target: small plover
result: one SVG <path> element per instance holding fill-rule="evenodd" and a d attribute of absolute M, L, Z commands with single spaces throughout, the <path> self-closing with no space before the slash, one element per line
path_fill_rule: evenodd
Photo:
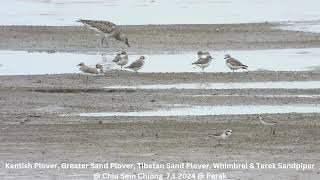
<path fill-rule="evenodd" d="M 243 64 L 239 61 L 233 58 L 228 54 L 226 54 L 224 59 L 226 59 L 226 64 L 234 73 L 234 70 L 242 69 L 246 69 L 249 67 Z"/>
<path fill-rule="evenodd" d="M 82 76 L 80 73 L 80 77 L 82 77 L 82 81 L 85 82 L 87 82 L 89 80 L 89 76 L 87 75 L 95 75 L 99 74 L 99 72 L 97 68 L 96 70 L 97 66 L 96 64 L 95 68 L 91 67 L 90 67 L 86 65 L 82 62 L 76 66 L 80 66 L 79 70 L 86 74 L 86 76 Z"/>
<path fill-rule="evenodd" d="M 86 65 L 82 62 L 76 66 L 80 66 L 79 70 L 85 73 L 90 74 L 99 74 L 99 71 L 95 68 L 90 67 Z"/>
<path fill-rule="evenodd" d="M 260 113 L 258 117 L 257 117 L 259 120 L 260 124 L 264 125 L 269 126 L 271 127 L 271 133 L 269 134 L 274 135 L 275 135 L 275 129 L 273 129 L 273 126 L 276 126 L 277 124 L 278 123 L 274 121 L 270 122 L 272 121 L 268 122 L 264 121 L 262 116 Z"/>
<path fill-rule="evenodd" d="M 111 37 L 115 39 L 123 42 L 129 47 L 130 47 L 127 36 L 121 31 L 117 25 L 113 23 L 108 21 L 107 21 L 86 20 L 80 19 L 76 21 L 79 22 L 85 25 L 90 27 L 92 29 L 103 35 L 103 37 L 101 40 L 102 45 L 107 37 Z M 108 46 L 107 42 L 106 45 Z"/>
<path fill-rule="evenodd" d="M 225 140 L 232 135 L 232 130 L 228 129 L 224 130 L 224 132 L 215 134 L 213 134 L 213 138 L 214 137 L 219 140 L 219 144 L 220 146 L 220 141 L 223 140 Z"/>
<path fill-rule="evenodd" d="M 120 52 L 122 53 L 118 53 L 114 59 L 113 62 L 117 63 L 116 64 L 121 66 L 121 70 L 122 68 L 122 67 L 128 63 L 128 57 L 127 52 L 123 50 L 123 51 Z"/>
<path fill-rule="evenodd" d="M 210 54 L 201 54 L 199 55 L 198 53 L 198 58 L 200 55 L 200 57 L 196 62 L 192 63 L 192 65 L 196 65 L 201 68 L 202 68 L 203 72 L 204 70 L 204 68 L 208 67 L 210 64 L 213 58 L 212 58 Z"/>
<path fill-rule="evenodd" d="M 142 68 L 143 68 L 145 61 L 144 62 L 145 58 L 144 56 L 140 56 L 140 58 L 132 63 L 128 66 L 124 67 L 127 68 L 128 68 L 135 71 L 136 72 Z"/>

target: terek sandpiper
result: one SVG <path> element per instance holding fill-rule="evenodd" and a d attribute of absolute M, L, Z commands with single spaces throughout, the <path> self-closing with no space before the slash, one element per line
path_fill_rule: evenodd
<path fill-rule="evenodd" d="M 124 67 L 127 68 L 128 68 L 135 71 L 136 72 L 142 68 L 143 68 L 145 61 L 144 62 L 145 58 L 144 56 L 140 56 L 140 58 L 132 63 L 128 66 Z"/>
<path fill-rule="evenodd" d="M 128 63 L 128 57 L 127 52 L 123 50 L 123 51 L 120 52 L 122 53 L 118 53 L 114 59 L 113 62 L 117 63 L 116 64 L 121 66 L 121 70 L 122 68 L 122 67 Z"/>
<path fill-rule="evenodd" d="M 226 59 L 226 64 L 234 73 L 234 70 L 242 69 L 246 69 L 249 67 L 243 64 L 239 61 L 233 58 L 228 54 L 226 54 L 224 59 Z"/>
<path fill-rule="evenodd" d="M 219 144 L 220 146 L 220 141 L 223 140 L 225 140 L 232 135 L 232 130 L 228 129 L 224 130 L 224 132 L 215 134 L 213 134 L 213 137 L 217 138 L 219 140 Z"/>
<path fill-rule="evenodd" d="M 260 124 L 264 125 L 269 126 L 271 127 L 271 133 L 269 134 L 274 135 L 275 135 L 275 129 L 273 129 L 273 126 L 276 126 L 277 124 L 277 122 L 273 121 L 268 122 L 264 121 L 262 116 L 260 113 L 258 117 L 257 117 L 259 120 Z"/>
<path fill-rule="evenodd" d="M 127 36 L 122 32 L 121 31 L 117 25 L 113 23 L 108 21 L 107 21 L 86 20 L 80 19 L 76 21 L 88 26 L 92 29 L 96 31 L 104 36 L 101 40 L 102 45 L 107 37 L 111 37 L 115 39 L 123 42 L 129 47 L 130 47 Z M 106 42 L 107 46 L 109 45 Z"/>
<path fill-rule="evenodd" d="M 213 59 L 209 53 L 206 54 L 200 53 L 200 55 L 198 51 L 198 55 L 199 59 L 195 62 L 191 64 L 196 65 L 201 68 L 202 68 L 203 72 L 204 70 L 204 68 L 208 67 L 210 64 L 212 59 Z"/>

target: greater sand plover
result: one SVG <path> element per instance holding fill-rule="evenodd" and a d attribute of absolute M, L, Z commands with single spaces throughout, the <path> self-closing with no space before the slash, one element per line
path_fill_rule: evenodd
<path fill-rule="evenodd" d="M 271 133 L 269 134 L 274 135 L 275 135 L 275 129 L 272 128 L 277 125 L 277 122 L 273 121 L 269 121 L 269 122 L 264 121 L 262 116 L 260 113 L 258 117 L 257 117 L 259 120 L 260 124 L 267 126 L 270 126 L 271 128 Z"/>
<path fill-rule="evenodd" d="M 228 129 L 224 130 L 224 131 L 225 132 L 213 134 L 213 138 L 214 136 L 217 140 L 218 138 L 219 144 L 220 146 L 220 141 L 223 140 L 225 140 L 232 135 L 232 130 Z"/>
<path fill-rule="evenodd" d="M 199 54 L 199 53 L 198 51 L 198 56 L 199 58 L 196 62 L 192 63 L 192 65 L 196 65 L 201 68 L 202 68 L 203 72 L 204 70 L 204 68 L 208 67 L 210 64 L 212 60 L 213 59 L 209 53 L 207 54 Z"/>
<path fill-rule="evenodd" d="M 145 61 L 144 62 L 145 58 L 144 56 L 140 56 L 140 57 L 139 59 L 135 61 L 131 64 L 130 65 L 125 67 L 126 68 L 128 68 L 135 71 L 136 72 L 142 68 L 143 68 Z"/>
<path fill-rule="evenodd" d="M 127 36 L 121 31 L 117 25 L 113 23 L 108 21 L 107 21 L 86 20 L 80 19 L 76 21 L 82 23 L 87 26 L 88 26 L 92 29 L 103 35 L 103 37 L 101 40 L 102 45 L 107 37 L 111 37 L 115 39 L 123 42 L 129 47 L 130 47 Z M 106 42 L 107 46 L 109 45 Z"/>
<path fill-rule="evenodd" d="M 121 66 L 121 70 L 122 68 L 122 67 L 128 63 L 128 57 L 127 52 L 123 50 L 123 51 L 120 52 L 122 53 L 118 53 L 114 59 L 113 62 L 117 63 L 116 64 Z"/>
<path fill-rule="evenodd" d="M 242 69 L 246 69 L 249 67 L 243 64 L 239 61 L 233 58 L 228 54 L 226 54 L 224 59 L 226 59 L 226 64 L 234 73 L 234 70 Z"/>

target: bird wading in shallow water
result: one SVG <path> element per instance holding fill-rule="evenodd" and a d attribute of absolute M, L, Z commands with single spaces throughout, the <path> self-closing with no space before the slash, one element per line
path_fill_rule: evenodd
<path fill-rule="evenodd" d="M 122 68 L 122 67 L 128 63 L 128 56 L 126 51 L 121 51 L 121 53 L 118 53 L 114 59 L 113 62 L 114 62 L 118 65 L 121 66 L 121 70 Z"/>
<path fill-rule="evenodd" d="M 107 37 L 111 37 L 119 41 L 121 41 L 125 43 L 128 47 L 130 47 L 127 36 L 123 33 L 117 25 L 113 23 L 108 21 L 107 21 L 86 20 L 80 19 L 76 21 L 79 22 L 85 25 L 99 33 L 103 35 L 103 37 L 101 40 L 102 47 Z M 108 48 L 108 43 L 106 43 L 106 44 Z"/>
<path fill-rule="evenodd" d="M 233 69 L 233 73 L 235 70 L 242 69 L 246 69 L 249 67 L 243 64 L 239 61 L 233 58 L 228 54 L 226 54 L 224 59 L 226 59 L 226 64 L 232 71 Z"/>
<path fill-rule="evenodd" d="M 203 73 L 204 72 L 204 68 L 208 67 L 210 64 L 213 58 L 211 57 L 210 53 L 206 52 L 199 51 L 197 54 L 198 56 L 198 60 L 195 62 L 191 64 L 194 65 L 195 65 L 201 68 L 202 68 Z"/>
<path fill-rule="evenodd" d="M 128 66 L 124 67 L 132 70 L 134 70 L 137 74 L 137 71 L 143 68 L 145 61 L 144 62 L 145 58 L 144 56 L 140 56 L 140 58 L 132 63 Z"/>

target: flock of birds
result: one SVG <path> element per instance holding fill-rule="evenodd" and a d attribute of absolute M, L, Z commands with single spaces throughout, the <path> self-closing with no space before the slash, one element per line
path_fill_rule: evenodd
<path fill-rule="evenodd" d="M 127 36 L 120 29 L 117 25 L 111 22 L 107 21 L 85 20 L 81 19 L 77 21 L 83 24 L 87 27 L 94 30 L 103 36 L 101 40 L 102 47 L 105 43 L 108 47 L 108 43 L 106 41 L 107 38 L 113 38 L 119 41 L 124 42 L 129 48 L 130 46 Z M 140 58 L 132 63 L 129 66 L 125 66 L 129 61 L 127 52 L 124 50 L 117 54 L 113 61 L 122 68 L 127 68 L 132 70 L 136 72 L 141 69 L 142 69 L 145 63 L 145 57 L 140 55 Z M 191 64 L 199 67 L 203 70 L 210 65 L 213 58 L 212 57 L 209 52 L 199 51 L 197 52 L 198 60 Z M 225 56 L 226 64 L 230 69 L 234 71 L 240 69 L 247 69 L 248 67 L 236 59 L 231 57 L 228 53 Z M 102 65 L 98 64 L 94 67 L 89 67 L 83 63 L 79 64 L 81 72 L 92 74 L 96 74 L 103 73 L 103 69 Z"/>
<path fill-rule="evenodd" d="M 117 25 L 111 22 L 107 21 L 85 20 L 80 19 L 76 22 L 80 22 L 89 28 L 94 30 L 104 36 L 101 40 L 102 47 L 105 43 L 108 47 L 108 43 L 106 41 L 107 38 L 113 38 L 119 41 L 124 42 L 129 48 L 130 46 L 127 36 L 120 29 Z M 137 60 L 133 62 L 128 66 L 124 66 L 128 64 L 129 60 L 127 52 L 123 50 L 115 56 L 113 62 L 120 66 L 122 68 L 127 68 L 132 70 L 136 72 L 141 69 L 142 69 L 145 63 L 145 58 L 146 57 L 142 56 Z M 212 57 L 209 52 L 203 51 L 198 51 L 197 54 L 198 60 L 191 64 L 197 66 L 203 70 L 210 65 L 213 58 Z M 226 61 L 226 65 L 233 71 L 241 69 L 246 69 L 249 67 L 243 64 L 239 61 L 237 59 L 233 58 L 227 53 L 224 58 Z M 104 74 L 103 65 L 98 64 L 94 67 L 90 67 L 84 64 L 85 63 L 81 63 L 77 66 L 80 66 L 80 70 L 85 73 L 92 74 Z M 221 140 L 227 140 L 232 134 L 232 130 L 227 129 L 220 133 L 212 135 L 219 140 L 219 145 Z M 277 124 L 273 122 L 268 122 L 264 121 L 262 115 L 259 115 L 258 117 L 260 124 L 271 127 L 271 134 L 275 135 L 275 129 L 272 128 Z"/>

